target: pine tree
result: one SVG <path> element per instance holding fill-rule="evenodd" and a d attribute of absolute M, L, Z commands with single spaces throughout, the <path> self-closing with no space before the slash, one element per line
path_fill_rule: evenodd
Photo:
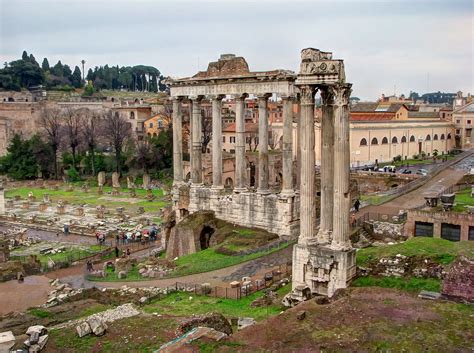
<path fill-rule="evenodd" d="M 42 63 L 42 67 L 43 71 L 49 71 L 50 69 L 50 67 L 48 59 L 45 57 Z"/>
<path fill-rule="evenodd" d="M 22 54 L 22 60 L 24 61 L 28 61 L 29 59 L 28 55 L 25 49 Z"/>
<path fill-rule="evenodd" d="M 74 72 L 73 72 L 71 81 L 72 85 L 76 88 L 80 88 L 82 85 L 81 71 L 80 70 L 78 66 L 75 66 Z"/>

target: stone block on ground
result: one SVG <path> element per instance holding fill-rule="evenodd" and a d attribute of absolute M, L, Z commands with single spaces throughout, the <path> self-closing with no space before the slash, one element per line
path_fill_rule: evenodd
<path fill-rule="evenodd" d="M 104 335 L 107 329 L 107 326 L 100 318 L 96 317 L 91 317 L 87 321 L 90 326 L 93 334 L 97 336 L 101 336 Z"/>
<path fill-rule="evenodd" d="M 422 290 L 418 295 L 419 298 L 423 299 L 436 300 L 441 298 L 441 294 L 437 292 L 434 292 Z"/>
<path fill-rule="evenodd" d="M 83 337 L 91 333 L 92 333 L 91 327 L 87 321 L 83 322 L 77 326 L 76 325 L 76 330 L 78 334 L 79 337 Z"/>
<path fill-rule="evenodd" d="M 26 334 L 28 336 L 30 336 L 35 332 L 39 333 L 40 336 L 45 334 L 47 333 L 47 329 L 42 325 L 34 325 L 36 326 L 31 326 L 27 329 Z"/>
<path fill-rule="evenodd" d="M 0 352 L 9 352 L 11 348 L 15 345 L 16 340 L 14 335 L 13 335 L 12 331 L 7 331 L 5 332 L 1 332 L 0 335 Z"/>
<path fill-rule="evenodd" d="M 243 317 L 238 319 L 238 330 L 241 330 L 247 327 L 254 325 L 256 322 L 253 318 L 247 317 Z"/>

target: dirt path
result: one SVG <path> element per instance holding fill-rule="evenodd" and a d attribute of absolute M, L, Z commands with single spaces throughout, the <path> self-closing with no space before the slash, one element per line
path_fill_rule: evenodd
<path fill-rule="evenodd" d="M 0 283 L 0 316 L 13 311 L 23 311 L 30 307 L 36 306 L 46 302 L 48 292 L 52 289 L 49 284 L 49 279 L 44 276 L 27 276 L 22 284 L 15 280 Z"/>

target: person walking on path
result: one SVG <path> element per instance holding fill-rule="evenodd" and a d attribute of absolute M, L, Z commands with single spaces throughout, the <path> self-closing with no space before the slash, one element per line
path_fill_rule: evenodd
<path fill-rule="evenodd" d="M 356 212 L 358 212 L 360 207 L 360 203 L 359 199 L 357 199 L 354 204 L 355 213 Z"/>
<path fill-rule="evenodd" d="M 118 258 L 119 256 L 119 250 L 118 246 L 115 246 L 115 257 Z"/>

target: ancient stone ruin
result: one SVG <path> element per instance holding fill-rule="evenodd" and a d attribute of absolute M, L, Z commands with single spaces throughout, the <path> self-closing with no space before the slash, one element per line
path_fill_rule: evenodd
<path fill-rule="evenodd" d="M 186 182 L 183 171 L 182 129 L 173 129 L 173 150 L 174 164 L 173 203 L 177 223 L 187 215 L 202 210 L 213 211 L 217 218 L 236 224 L 264 229 L 282 236 L 299 236 L 293 255 L 293 288 L 302 293 L 308 290 L 312 293 L 332 296 L 338 288 L 345 288 L 355 275 L 355 253 L 349 238 L 349 215 L 351 200 L 349 177 L 350 164 L 348 107 L 352 84 L 345 83 L 344 61 L 333 59 L 331 53 L 312 48 L 302 49 L 300 70 L 298 74 L 285 70 L 251 72 L 244 58 L 225 54 L 216 62 L 210 63 L 207 71 L 199 73 L 192 77 L 169 81 L 173 104 L 173 126 L 182 126 L 183 120 L 182 103 L 186 101 L 190 109 L 190 121 L 191 137 L 190 150 L 191 162 L 190 183 Z M 267 101 L 271 96 L 276 96 L 283 101 L 282 189 L 277 191 L 269 188 L 268 127 Z M 222 126 L 221 111 L 223 97 L 232 95 L 236 105 L 235 177 L 231 194 L 224 188 L 222 154 Z M 245 100 L 250 94 L 258 97 L 258 167 L 256 172 L 257 188 L 255 192 L 250 189 L 247 174 L 245 130 Z M 202 158 L 202 120 L 200 104 L 203 99 L 211 100 L 212 107 L 212 185 L 204 184 Z M 321 144 L 321 203 L 320 226 L 316 233 L 315 182 L 315 136 L 314 121 L 315 95 L 319 91 L 322 99 Z M 293 102 L 300 105 L 300 116 L 297 129 L 299 148 L 299 193 L 293 182 L 293 124 L 291 111 Z"/>

